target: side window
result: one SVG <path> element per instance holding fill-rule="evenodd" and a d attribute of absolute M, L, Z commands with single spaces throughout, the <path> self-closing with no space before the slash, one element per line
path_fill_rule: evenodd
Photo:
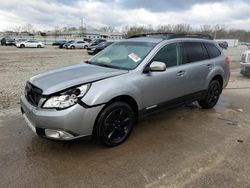
<path fill-rule="evenodd" d="M 172 43 L 174 44 L 169 44 L 163 47 L 154 57 L 151 61 L 151 62 L 156 61 L 164 62 L 168 68 L 169 67 L 175 66 L 181 64 L 181 56 L 180 47 L 179 43 Z"/>
<path fill-rule="evenodd" d="M 201 61 L 207 59 L 209 59 L 209 57 L 205 48 L 203 44 L 199 42 L 184 42 L 182 43 L 183 49 L 183 64 L 194 62 Z"/>
<path fill-rule="evenodd" d="M 214 44 L 210 43 L 206 43 L 203 45 L 205 45 L 209 54 L 210 58 L 215 58 L 221 55 L 221 52 L 220 51 Z"/>

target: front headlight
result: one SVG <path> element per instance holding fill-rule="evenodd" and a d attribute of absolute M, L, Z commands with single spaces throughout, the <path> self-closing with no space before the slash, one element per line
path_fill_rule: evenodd
<path fill-rule="evenodd" d="M 57 95 L 58 96 L 53 96 L 46 100 L 42 107 L 43 108 L 51 108 L 62 109 L 70 107 L 76 104 L 78 100 L 82 98 L 87 92 L 89 89 L 91 85 L 92 84 L 87 84 L 71 89 L 70 89 L 64 92 Z"/>

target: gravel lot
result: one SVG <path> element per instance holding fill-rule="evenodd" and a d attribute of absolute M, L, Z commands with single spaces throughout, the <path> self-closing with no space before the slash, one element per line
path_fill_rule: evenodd
<path fill-rule="evenodd" d="M 85 50 L 71 50 L 59 49 L 55 47 L 50 46 L 46 46 L 46 48 L 38 49 L 26 48 L 22 49 L 14 47 L 0 47 L 0 89 L 0 109 L 15 107 L 19 99 L 21 93 L 27 80 L 32 76 L 50 69 L 60 67 L 67 65 L 79 63 L 90 58 Z"/>
<path fill-rule="evenodd" d="M 31 76 L 49 69 L 77 63 L 89 59 L 85 50 L 72 50 L 56 49 L 52 47 L 47 47 L 43 49 L 18 49 L 14 47 L 0 47 L 0 162 L 0 187 L 96 187 L 144 187 L 148 188 L 155 187 L 167 187 L 171 188 L 188 187 L 213 187 L 228 188 L 241 187 L 250 188 L 250 182 L 250 90 L 250 79 L 239 75 L 239 63 L 240 55 L 247 48 L 243 47 L 231 48 L 225 52 L 232 59 L 231 68 L 232 75 L 228 87 L 223 92 L 218 104 L 213 110 L 203 110 L 194 105 L 187 107 L 180 107 L 147 118 L 138 123 L 131 136 L 125 143 L 118 147 L 110 148 L 88 141 L 56 142 L 40 138 L 34 135 L 32 131 L 28 128 L 21 115 L 19 107 L 19 98 L 25 83 Z"/>

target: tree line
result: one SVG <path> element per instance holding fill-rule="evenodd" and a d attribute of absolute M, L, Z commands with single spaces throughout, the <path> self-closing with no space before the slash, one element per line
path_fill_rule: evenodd
<path fill-rule="evenodd" d="M 141 26 L 127 26 L 121 29 L 124 38 L 126 38 L 133 35 L 149 33 L 186 33 L 191 34 L 193 33 L 208 34 L 215 38 L 216 39 L 239 39 L 239 41 L 244 42 L 250 42 L 250 29 L 249 31 L 241 29 L 228 29 L 228 27 L 224 25 L 201 25 L 200 27 L 196 28 L 195 28 L 188 24 L 179 24 L 173 25 L 169 24 L 167 25 L 161 25 L 157 27 L 156 28 L 151 25 Z M 56 34 L 62 32 L 78 31 L 82 31 L 84 34 L 87 30 L 86 26 L 81 28 L 81 26 L 79 27 L 55 27 L 55 28 L 51 30 Z M 18 33 L 23 32 L 34 33 L 37 31 L 36 30 L 32 24 L 27 23 L 25 25 L 12 28 L 11 30 L 16 32 Z M 109 26 L 97 28 L 93 28 L 90 26 L 88 26 L 88 30 L 90 28 L 93 30 L 103 32 L 113 32 L 118 31 L 114 28 L 116 27 Z"/>
<path fill-rule="evenodd" d="M 156 27 L 158 28 L 154 28 L 150 25 L 144 26 L 128 26 L 124 28 L 123 33 L 123 37 L 126 38 L 135 35 L 139 34 L 152 33 L 186 33 L 191 34 L 195 33 L 204 34 L 208 34 L 215 38 L 216 39 L 239 39 L 239 41 L 244 42 L 250 42 L 250 31 L 248 31 L 241 29 L 228 29 L 226 26 L 222 25 L 217 25 L 213 26 L 209 25 L 202 25 L 198 28 L 195 28 L 188 24 L 181 24 L 173 25 L 167 24 L 169 25 L 163 25 Z"/>

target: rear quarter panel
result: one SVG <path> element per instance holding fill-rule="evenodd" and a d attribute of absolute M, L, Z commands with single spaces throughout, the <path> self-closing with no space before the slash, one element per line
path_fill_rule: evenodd
<path fill-rule="evenodd" d="M 222 76 L 223 80 L 223 88 L 226 87 L 226 86 L 228 83 L 230 75 L 230 69 L 229 64 L 226 64 L 225 61 L 226 56 L 222 52 L 221 56 L 217 57 L 218 58 L 211 59 L 214 65 L 213 69 L 210 71 L 206 79 L 205 89 L 207 89 L 209 84 L 214 77 L 218 75 Z"/>

